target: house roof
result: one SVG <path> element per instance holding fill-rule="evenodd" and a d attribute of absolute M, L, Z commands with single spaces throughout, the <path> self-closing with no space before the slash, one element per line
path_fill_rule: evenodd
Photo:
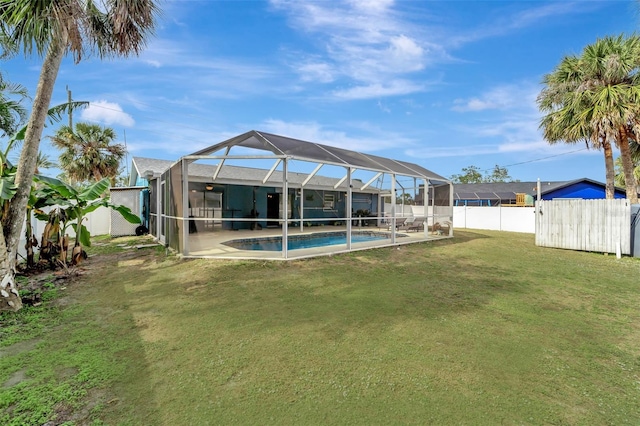
<path fill-rule="evenodd" d="M 427 179 L 448 182 L 449 180 L 425 168 L 416 164 L 358 152 L 282 136 L 252 130 L 243 134 L 191 154 L 195 156 L 210 155 L 225 148 L 242 147 L 268 151 L 276 155 L 281 155 L 322 164 L 330 164 L 369 170 L 373 171 Z"/>
<path fill-rule="evenodd" d="M 462 199 L 466 200 L 479 199 L 493 199 L 491 200 L 515 199 L 515 194 L 519 193 L 523 193 L 531 195 L 535 197 L 537 190 L 537 182 L 512 182 L 461 184 L 453 184 L 454 192 L 454 199 Z M 554 191 L 574 185 L 578 183 L 585 182 L 604 187 L 603 183 L 587 178 L 581 178 L 568 181 L 555 181 L 541 182 L 541 196 Z M 623 191 L 625 190 L 616 187 L 616 191 Z"/>
<path fill-rule="evenodd" d="M 142 157 L 132 157 L 132 171 L 129 182 L 130 187 L 136 184 L 138 176 L 139 177 L 147 179 L 147 175 L 151 175 L 153 178 L 157 178 L 173 164 L 173 161 L 168 160 L 154 159 Z"/>

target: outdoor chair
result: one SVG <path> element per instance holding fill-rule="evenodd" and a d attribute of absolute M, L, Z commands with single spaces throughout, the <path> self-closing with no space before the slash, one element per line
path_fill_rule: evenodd
<path fill-rule="evenodd" d="M 407 221 L 407 218 L 402 218 L 398 217 L 400 218 L 396 218 L 396 230 L 398 230 L 404 226 L 406 221 Z M 392 220 L 390 217 L 387 230 L 390 230 L 392 226 Z"/>
<path fill-rule="evenodd" d="M 419 217 L 414 217 L 412 222 L 408 225 L 407 230 L 409 231 L 414 230 L 417 232 L 424 229 L 424 227 L 425 217 Z"/>

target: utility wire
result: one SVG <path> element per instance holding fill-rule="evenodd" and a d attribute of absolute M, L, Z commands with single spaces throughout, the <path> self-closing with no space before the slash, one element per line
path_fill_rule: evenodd
<path fill-rule="evenodd" d="M 499 167 L 505 168 L 522 165 L 549 159 L 562 156 L 576 153 L 584 151 L 590 148 L 582 148 L 575 150 L 561 153 L 529 160 L 516 163 L 508 164 L 503 166 L 497 165 Z M 494 170 L 494 168 L 489 168 L 487 169 L 478 169 L 479 171 L 484 172 L 490 172 Z"/>
<path fill-rule="evenodd" d="M 526 164 L 530 163 L 544 160 L 561 156 L 575 153 L 587 150 L 590 148 L 582 148 L 580 149 L 566 152 L 535 159 L 530 160 L 517 163 L 515 163 L 503 166 L 504 167 L 509 167 Z"/>

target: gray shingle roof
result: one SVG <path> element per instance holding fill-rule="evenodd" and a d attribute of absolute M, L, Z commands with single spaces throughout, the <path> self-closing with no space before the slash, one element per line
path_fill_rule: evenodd
<path fill-rule="evenodd" d="M 515 199 L 515 193 L 523 193 L 535 196 L 536 190 L 537 182 L 510 182 L 506 183 L 488 183 L 466 184 L 453 184 L 454 194 L 454 199 L 509 199 Z M 541 182 L 542 194 L 551 187 L 555 188 L 560 184 L 565 182 Z"/>
<path fill-rule="evenodd" d="M 217 183 L 253 185 L 269 185 L 277 186 L 283 182 L 282 171 L 275 171 L 264 184 L 262 182 L 264 178 L 267 174 L 267 170 L 254 168 L 224 165 L 216 180 Z M 154 177 L 158 177 L 170 167 L 175 162 L 168 160 L 162 160 L 139 157 L 133 157 L 133 168 L 139 176 L 145 177 L 145 171 L 151 171 Z M 208 164 L 196 163 L 189 163 L 189 174 L 191 180 L 205 182 L 211 182 L 217 166 Z M 340 179 L 314 175 L 305 187 L 310 188 L 333 189 Z M 300 186 L 309 174 L 303 173 L 290 172 L 288 183 L 293 186 Z M 363 183 L 354 179 L 356 186 Z M 376 191 L 373 187 L 368 191 Z"/>
<path fill-rule="evenodd" d="M 515 193 L 524 193 L 536 197 L 537 187 L 537 182 L 516 182 L 494 183 L 460 184 L 453 184 L 454 194 L 454 199 L 463 199 L 467 200 L 478 199 L 490 199 L 494 200 L 505 199 L 515 199 Z M 589 182 L 597 185 L 604 186 L 602 183 L 586 178 L 567 181 L 555 181 L 541 182 L 541 195 L 581 182 Z M 619 191 L 621 189 L 615 188 Z"/>

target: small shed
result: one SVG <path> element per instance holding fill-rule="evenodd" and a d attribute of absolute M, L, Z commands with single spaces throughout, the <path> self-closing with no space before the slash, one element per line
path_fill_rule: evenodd
<path fill-rule="evenodd" d="M 144 207 L 141 198 L 142 191 L 147 188 L 143 186 L 135 187 L 114 187 L 110 189 L 110 197 L 113 204 L 127 206 L 133 214 L 142 217 Z M 119 212 L 111 209 L 110 216 L 111 225 L 110 232 L 111 237 L 115 237 L 136 235 L 136 228 L 141 225 L 128 222 Z"/>

